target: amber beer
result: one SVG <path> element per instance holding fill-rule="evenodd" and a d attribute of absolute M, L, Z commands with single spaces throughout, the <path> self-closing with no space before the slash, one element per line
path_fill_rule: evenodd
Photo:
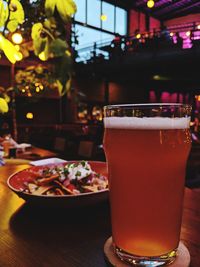
<path fill-rule="evenodd" d="M 120 251 L 133 255 L 144 257 L 155 257 L 167 254 L 177 249 L 180 238 L 180 234 L 185 172 L 187 160 L 191 144 L 189 129 L 189 118 L 160 118 L 110 117 L 104 118 L 105 129 L 104 140 L 104 147 L 108 164 L 110 197 L 111 205 L 112 231 L 112 236 L 115 247 Z"/>

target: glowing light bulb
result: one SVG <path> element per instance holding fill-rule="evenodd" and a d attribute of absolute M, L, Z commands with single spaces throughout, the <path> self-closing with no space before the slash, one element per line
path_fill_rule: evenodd
<path fill-rule="evenodd" d="M 23 58 L 23 56 L 21 52 L 19 52 L 14 55 L 14 56 L 16 60 L 17 61 L 21 61 Z"/>
<path fill-rule="evenodd" d="M 170 36 L 173 37 L 174 35 L 174 33 L 172 32 L 170 32 Z"/>
<path fill-rule="evenodd" d="M 198 26 L 197 24 L 197 29 L 200 30 L 200 23 Z"/>
<path fill-rule="evenodd" d="M 153 8 L 155 4 L 156 3 L 152 0 L 148 0 L 147 3 L 147 7 L 149 8 Z"/>
<path fill-rule="evenodd" d="M 107 19 L 107 15 L 103 14 L 101 16 L 101 20 L 104 21 L 108 20 Z"/>
<path fill-rule="evenodd" d="M 29 112 L 26 114 L 26 118 L 29 119 L 33 119 L 33 113 Z"/>
<path fill-rule="evenodd" d="M 12 39 L 13 43 L 17 44 L 21 44 L 23 40 L 23 38 L 21 34 L 19 33 L 15 33 L 12 35 Z"/>
<path fill-rule="evenodd" d="M 137 35 L 136 33 L 136 38 L 139 39 L 141 38 L 141 34 L 139 32 Z"/>
<path fill-rule="evenodd" d="M 20 51 L 20 46 L 19 45 L 15 45 L 16 50 L 19 51 Z"/>
<path fill-rule="evenodd" d="M 188 38 L 191 34 L 191 33 L 192 32 L 188 31 L 185 33 Z"/>

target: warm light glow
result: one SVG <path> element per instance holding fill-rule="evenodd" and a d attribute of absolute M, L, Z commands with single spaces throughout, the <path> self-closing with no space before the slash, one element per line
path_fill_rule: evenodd
<path fill-rule="evenodd" d="M 19 45 L 15 45 L 16 50 L 19 51 L 20 51 L 20 46 Z"/>
<path fill-rule="evenodd" d="M 23 94 L 24 93 L 27 91 L 24 89 L 21 90 Z"/>
<path fill-rule="evenodd" d="M 197 29 L 200 30 L 200 23 L 198 26 L 197 24 Z"/>
<path fill-rule="evenodd" d="M 103 14 L 101 16 L 101 20 L 104 21 L 108 20 L 107 19 L 107 15 Z"/>
<path fill-rule="evenodd" d="M 3 40 L 3 37 L 0 33 L 0 42 L 4 41 Z"/>
<path fill-rule="evenodd" d="M 46 57 L 44 52 L 41 52 L 38 56 L 40 60 L 45 61 L 46 61 Z"/>
<path fill-rule="evenodd" d="M 14 55 L 14 56 L 17 61 L 21 61 L 23 58 L 23 56 L 21 52 L 19 52 Z"/>
<path fill-rule="evenodd" d="M 147 3 L 147 7 L 149 8 L 153 8 L 155 4 L 156 3 L 152 0 L 148 0 Z"/>
<path fill-rule="evenodd" d="M 154 75 L 153 78 L 155 80 L 159 80 L 160 78 L 160 76 L 158 75 Z"/>
<path fill-rule="evenodd" d="M 40 88 L 38 87 L 37 86 L 35 90 L 38 94 L 40 92 Z"/>
<path fill-rule="evenodd" d="M 12 35 L 12 39 L 13 43 L 17 44 L 21 44 L 23 40 L 23 38 L 21 34 L 19 33 L 15 33 Z"/>
<path fill-rule="evenodd" d="M 70 57 L 71 56 L 71 52 L 68 50 L 65 51 L 66 55 Z"/>
<path fill-rule="evenodd" d="M 33 119 L 33 113 L 29 112 L 26 114 L 26 118 L 29 119 Z"/>
<path fill-rule="evenodd" d="M 170 32 L 170 36 L 173 37 L 174 35 L 174 33 L 172 32 Z"/>
<path fill-rule="evenodd" d="M 195 98 L 197 101 L 200 101 L 200 95 L 196 95 Z"/>
<path fill-rule="evenodd" d="M 139 39 L 141 38 L 141 34 L 139 32 L 137 35 L 136 33 L 136 38 Z"/>
<path fill-rule="evenodd" d="M 39 86 L 40 90 L 43 90 L 44 89 L 43 85 L 41 85 Z"/>
<path fill-rule="evenodd" d="M 187 34 L 185 35 L 189 37 L 191 34 L 190 30 L 189 32 L 188 30 L 185 34 Z"/>

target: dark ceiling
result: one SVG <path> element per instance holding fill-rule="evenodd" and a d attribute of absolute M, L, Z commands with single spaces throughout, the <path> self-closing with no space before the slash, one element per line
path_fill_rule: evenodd
<path fill-rule="evenodd" d="M 154 0 L 155 4 L 153 8 L 151 9 L 147 7 L 147 0 L 105 0 L 108 2 L 118 4 L 123 7 L 130 9 L 132 8 L 141 11 L 150 15 L 162 21 L 178 17 L 184 16 L 189 14 L 200 13 L 200 1 L 198 0 Z"/>

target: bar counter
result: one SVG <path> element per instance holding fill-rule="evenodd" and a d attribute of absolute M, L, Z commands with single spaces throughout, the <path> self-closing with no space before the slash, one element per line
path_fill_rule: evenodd
<path fill-rule="evenodd" d="M 8 188 L 6 181 L 9 176 L 13 173 L 28 167 L 30 165 L 7 165 L 0 168 L 0 266 L 5 267 L 66 267 L 105 267 L 107 266 L 104 260 L 103 247 L 105 242 L 111 235 L 111 229 L 109 211 L 109 204 L 106 200 L 100 204 L 84 208 L 64 209 L 46 209 L 37 207 L 27 203 Z M 181 235 L 181 239 L 190 251 L 191 259 L 191 267 L 200 267 L 200 190 L 194 189 L 193 190 L 186 188 L 185 193 L 183 219 Z"/>

